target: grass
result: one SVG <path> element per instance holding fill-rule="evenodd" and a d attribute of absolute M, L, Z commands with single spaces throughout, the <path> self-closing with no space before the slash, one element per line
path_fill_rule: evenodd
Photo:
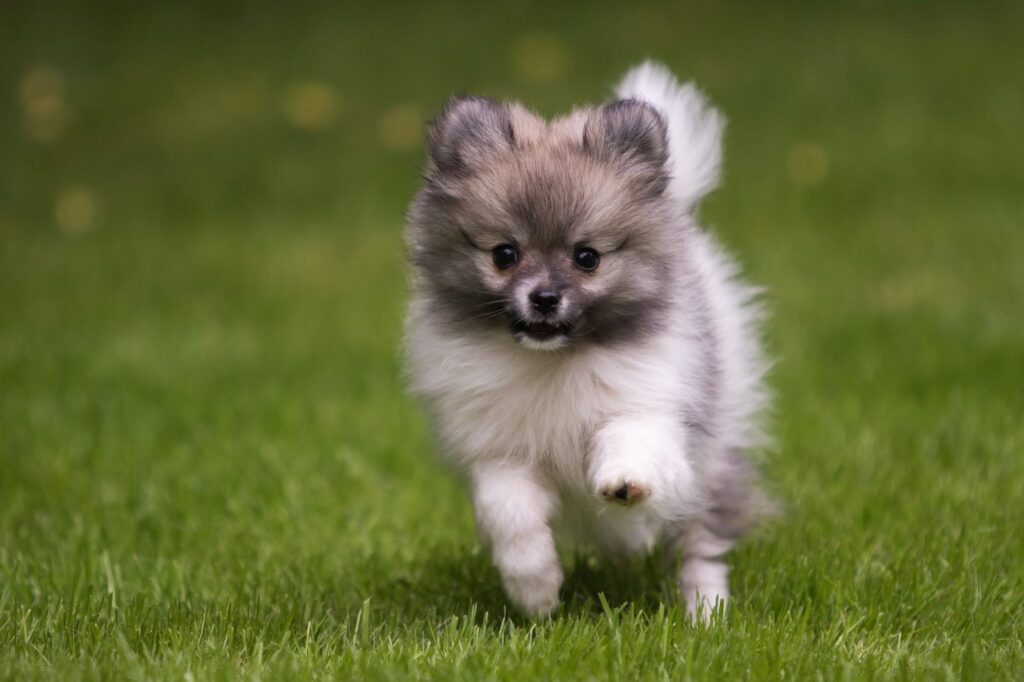
<path fill-rule="evenodd" d="M 409 678 L 882 679 L 1024 678 L 1024 307 L 1024 94 L 1020 4 L 870 3 L 784 4 L 456 6 L 347 8 L 342 5 L 7 3 L 0 12 L 0 678 Z M 496 574 L 476 542 L 466 495 L 435 462 L 426 421 L 403 393 L 398 352 L 404 288 L 400 226 L 421 158 L 418 122 L 455 90 L 520 97 L 549 114 L 602 96 L 617 73 L 650 53 L 699 82 L 730 117 L 725 187 L 704 207 L 704 217 L 768 292 L 778 448 L 766 456 L 768 479 L 788 509 L 782 520 L 734 554 L 734 609 L 727 623 L 709 630 L 687 624 L 671 585 L 645 560 L 614 570 L 585 555 L 570 556 L 563 610 L 550 622 L 532 623 L 508 612 Z"/>

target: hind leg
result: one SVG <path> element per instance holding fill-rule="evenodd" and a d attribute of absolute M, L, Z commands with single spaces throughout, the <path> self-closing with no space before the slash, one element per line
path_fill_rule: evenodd
<path fill-rule="evenodd" d="M 729 596 L 728 576 L 729 568 L 724 557 L 735 542 L 717 536 L 701 522 L 695 522 L 684 533 L 681 544 L 684 557 L 679 574 L 679 586 L 686 603 L 688 614 L 695 620 L 709 622 L 716 612 L 724 612 Z"/>
<path fill-rule="evenodd" d="M 717 613 L 724 613 L 729 597 L 728 575 L 730 569 L 724 557 L 740 538 L 756 525 L 772 507 L 758 488 L 756 471 L 749 461 L 737 450 L 725 450 L 710 462 L 707 468 L 708 498 L 707 506 L 681 529 L 676 541 L 677 547 L 684 554 L 679 577 L 679 585 L 691 617 L 707 622 Z"/>

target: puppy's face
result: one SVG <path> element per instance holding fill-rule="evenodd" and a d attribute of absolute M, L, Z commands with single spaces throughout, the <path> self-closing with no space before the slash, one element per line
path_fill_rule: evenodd
<path fill-rule="evenodd" d="M 657 329 L 672 296 L 674 264 L 681 252 L 680 235 L 671 203 L 665 198 L 667 145 L 665 124 L 656 110 L 636 100 L 623 100 L 548 123 L 518 106 L 479 98 L 454 99 L 434 123 L 429 134 L 430 157 L 423 187 L 409 211 L 408 239 L 418 284 L 430 309 L 454 329 L 501 330 L 530 349 L 555 350 L 591 343 L 616 343 Z"/>

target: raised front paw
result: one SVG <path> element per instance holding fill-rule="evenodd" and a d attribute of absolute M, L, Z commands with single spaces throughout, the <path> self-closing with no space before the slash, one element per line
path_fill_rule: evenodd
<path fill-rule="evenodd" d="M 606 501 L 625 506 L 631 506 L 646 500 L 651 494 L 651 489 L 649 485 L 626 479 L 616 479 L 598 484 L 598 492 Z"/>

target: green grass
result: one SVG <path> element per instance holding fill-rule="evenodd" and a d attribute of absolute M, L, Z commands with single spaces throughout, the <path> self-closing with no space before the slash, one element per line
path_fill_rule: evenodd
<path fill-rule="evenodd" d="M 459 7 L 345 9 L 344 2 L 314 6 L 4 3 L 0 9 L 0 678 L 416 677 L 725 679 L 1024 678 L 1024 98 L 1020 3 L 707 4 Z M 404 295 L 401 224 L 421 158 L 414 124 L 456 90 L 520 97 L 548 114 L 603 97 L 612 78 L 647 54 L 698 80 L 730 118 L 725 186 L 704 208 L 704 217 L 768 292 L 778 448 L 766 456 L 768 480 L 788 509 L 781 520 L 734 554 L 734 607 L 727 623 L 708 630 L 687 624 L 670 583 L 644 560 L 614 570 L 585 555 L 570 557 L 562 611 L 552 621 L 534 624 L 508 612 L 496 574 L 476 542 L 466 495 L 434 459 L 427 423 L 403 392 L 398 349 Z M 314 131 L 291 124 L 281 101 L 301 83 L 319 84 L 310 94 Z"/>

